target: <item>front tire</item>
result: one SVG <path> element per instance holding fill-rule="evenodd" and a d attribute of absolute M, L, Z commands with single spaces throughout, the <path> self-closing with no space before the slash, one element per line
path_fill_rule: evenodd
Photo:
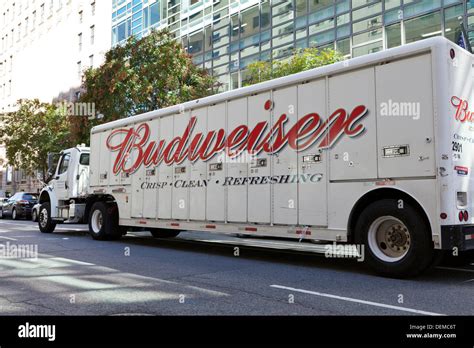
<path fill-rule="evenodd" d="M 164 229 L 155 228 L 150 230 L 151 233 L 154 238 L 173 238 L 179 235 L 180 231 Z"/>
<path fill-rule="evenodd" d="M 3 212 L 3 208 L 0 208 L 0 219 L 3 219 L 4 217 Z"/>
<path fill-rule="evenodd" d="M 415 276 L 427 269 L 432 262 L 434 255 L 434 251 L 429 231 L 429 227 L 421 213 L 406 202 L 403 202 L 403 207 L 399 208 L 399 202 L 395 199 L 384 199 L 372 203 L 365 208 L 358 219 L 355 230 L 356 242 L 364 245 L 366 261 L 372 269 L 385 276 L 400 278 Z"/>
<path fill-rule="evenodd" d="M 12 211 L 12 215 L 11 215 L 13 220 L 17 220 L 18 218 L 17 211 L 16 213 L 16 208 L 13 208 Z"/>
<path fill-rule="evenodd" d="M 89 232 L 93 239 L 98 240 L 116 240 L 121 238 L 122 234 L 122 230 L 118 224 L 118 210 L 116 205 L 112 204 L 108 204 L 104 202 L 95 202 L 92 206 L 89 216 Z"/>
<path fill-rule="evenodd" d="M 52 220 L 51 215 L 51 207 L 49 202 L 44 202 L 40 207 L 40 211 L 38 219 L 38 223 L 40 231 L 43 233 L 52 233 L 56 227 L 56 223 Z"/>

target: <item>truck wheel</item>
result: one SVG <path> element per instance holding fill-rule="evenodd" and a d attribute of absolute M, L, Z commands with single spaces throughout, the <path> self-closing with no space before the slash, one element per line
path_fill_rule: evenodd
<path fill-rule="evenodd" d="M 398 207 L 399 202 L 395 199 L 385 199 L 370 204 L 362 212 L 357 222 L 355 231 L 356 241 L 364 246 L 366 262 L 376 271 L 386 276 L 399 278 L 418 275 L 430 266 L 434 255 L 434 251 L 428 227 L 420 213 L 405 201 L 402 209 Z"/>
<path fill-rule="evenodd" d="M 155 228 L 157 229 L 150 229 L 150 231 L 153 237 L 156 238 L 171 238 L 175 237 L 179 235 L 180 231 L 164 229 Z"/>
<path fill-rule="evenodd" d="M 12 215 L 11 215 L 13 220 L 17 220 L 18 218 L 18 216 L 15 208 L 13 208 L 12 211 Z"/>
<path fill-rule="evenodd" d="M 95 202 L 92 206 L 89 216 L 89 232 L 93 239 L 98 240 L 114 240 L 118 239 L 122 236 L 122 232 L 118 224 L 118 211 L 116 206 L 102 202 Z"/>
<path fill-rule="evenodd" d="M 52 233 L 56 227 L 56 223 L 51 219 L 51 212 L 50 203 L 48 202 L 44 202 L 40 207 L 40 211 L 38 221 L 39 228 L 42 233 Z"/>

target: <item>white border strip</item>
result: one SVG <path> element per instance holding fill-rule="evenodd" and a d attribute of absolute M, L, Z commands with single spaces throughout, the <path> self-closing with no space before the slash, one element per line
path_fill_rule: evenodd
<path fill-rule="evenodd" d="M 414 309 L 403 307 L 390 305 L 369 301 L 362 300 L 346 297 L 339 296 L 330 294 L 317 292 L 306 290 L 289 287 L 278 285 L 270 285 L 270 287 L 298 292 L 308 294 L 324 297 L 336 299 L 345 301 L 359 303 L 379 307 L 408 312 L 424 315 L 435 316 L 444 316 L 445 314 L 430 312 Z"/>

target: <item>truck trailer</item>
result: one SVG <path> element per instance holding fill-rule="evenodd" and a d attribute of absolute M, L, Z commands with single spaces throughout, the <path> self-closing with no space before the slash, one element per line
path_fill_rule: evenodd
<path fill-rule="evenodd" d="M 45 233 L 53 232 L 57 223 L 88 223 L 90 235 L 97 240 L 117 239 L 131 230 L 149 230 L 154 237 L 170 238 L 185 230 L 229 234 L 241 234 L 302 242 L 353 244 L 364 247 L 366 262 L 376 271 L 385 276 L 404 277 L 420 274 L 432 265 L 437 251 L 450 250 L 461 253 L 474 249 L 473 190 L 474 132 L 473 55 L 443 37 L 425 40 L 173 106 L 96 126 L 91 131 L 90 147 L 81 145 L 62 152 L 53 178 L 40 194 L 39 230 Z"/>

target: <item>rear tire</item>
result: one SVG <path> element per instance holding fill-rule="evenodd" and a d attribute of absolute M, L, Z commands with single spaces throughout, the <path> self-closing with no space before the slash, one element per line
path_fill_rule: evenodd
<path fill-rule="evenodd" d="M 173 238 L 179 235 L 180 231 L 164 229 L 155 228 L 157 229 L 151 229 L 150 231 L 153 237 L 156 238 Z"/>
<path fill-rule="evenodd" d="M 50 203 L 48 202 L 44 202 L 40 207 L 40 211 L 38 219 L 38 224 L 39 228 L 42 233 L 52 233 L 56 227 L 56 223 L 51 219 L 51 210 Z"/>
<path fill-rule="evenodd" d="M 37 214 L 36 210 L 33 210 L 32 214 L 31 215 L 31 219 L 33 222 L 37 222 Z"/>
<path fill-rule="evenodd" d="M 104 202 L 95 202 L 92 206 L 89 216 L 89 232 L 93 239 L 98 240 L 116 240 L 121 238 L 122 234 L 122 230 L 118 224 L 118 207 L 114 204 L 108 204 Z"/>
<path fill-rule="evenodd" d="M 357 221 L 355 230 L 356 242 L 364 245 L 367 264 L 377 272 L 385 276 L 400 278 L 415 276 L 426 270 L 433 261 L 434 251 L 430 235 L 430 229 L 421 213 L 405 201 L 402 208 L 398 207 L 399 202 L 395 199 L 384 199 L 372 203 L 365 208 Z"/>

